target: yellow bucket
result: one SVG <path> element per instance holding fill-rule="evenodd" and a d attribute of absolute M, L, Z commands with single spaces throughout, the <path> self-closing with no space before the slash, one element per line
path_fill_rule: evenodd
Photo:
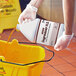
<path fill-rule="evenodd" d="M 0 40 L 0 76 L 40 76 L 42 68 L 43 68 L 43 64 L 45 63 L 37 63 L 35 64 L 29 62 L 34 62 L 42 60 L 44 60 L 45 56 L 45 53 L 44 48 L 43 48 L 39 46 L 28 45 L 20 44 L 17 42 L 18 41 L 14 39 L 12 42 L 9 42 Z"/>
<path fill-rule="evenodd" d="M 21 12 L 20 3 L 19 5 L 19 0 L 0 0 L 0 32 L 1 34 L 3 30 L 6 29 L 10 29 L 16 27 L 16 26 L 18 22 L 18 18 Z"/>

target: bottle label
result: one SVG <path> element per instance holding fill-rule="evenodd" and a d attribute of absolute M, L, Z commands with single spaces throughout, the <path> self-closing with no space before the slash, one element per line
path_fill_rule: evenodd
<path fill-rule="evenodd" d="M 59 30 L 60 26 L 60 24 L 58 23 L 45 20 L 41 20 L 39 27 L 37 37 L 36 35 L 37 39 L 36 37 L 36 43 L 40 43 L 41 44 L 54 46 L 57 40 Z"/>

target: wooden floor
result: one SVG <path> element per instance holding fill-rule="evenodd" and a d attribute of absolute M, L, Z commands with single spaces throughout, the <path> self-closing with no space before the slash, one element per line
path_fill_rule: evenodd
<path fill-rule="evenodd" d="M 54 51 L 55 53 L 55 57 L 49 62 L 44 64 L 43 70 L 42 71 L 41 76 L 76 76 L 76 37 L 74 37 L 71 42 L 68 48 L 58 52 L 53 49 L 53 47 L 48 46 L 49 49 Z M 15 31 L 12 36 L 10 40 L 11 41 L 13 39 L 18 39 L 16 40 L 23 42 L 21 41 L 25 42 L 23 41 L 29 41 L 19 32 L 17 32 Z M 9 35 L 11 31 L 12 30 L 4 30 L 2 34 L 0 34 L 0 40 L 6 40 L 7 41 Z M 48 59 L 52 56 L 51 55 L 48 51 L 44 51 L 46 52 L 46 59 Z"/>

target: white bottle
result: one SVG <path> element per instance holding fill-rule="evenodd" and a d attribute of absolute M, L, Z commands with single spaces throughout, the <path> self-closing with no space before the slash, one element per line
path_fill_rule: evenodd
<path fill-rule="evenodd" d="M 16 29 L 20 30 L 20 31 L 26 38 L 32 42 L 35 42 L 35 38 L 37 31 L 40 19 L 35 19 L 35 20 L 25 23 L 21 24 L 17 24 L 17 25 Z"/>
<path fill-rule="evenodd" d="M 21 24 L 19 24 L 17 25 L 17 29 L 21 31 L 21 32 L 26 38 L 32 42 L 37 43 L 43 44 L 46 45 L 54 46 L 57 40 L 62 34 L 64 30 L 64 24 L 60 24 L 58 23 L 45 20 L 36 19 L 27 23 Z"/>

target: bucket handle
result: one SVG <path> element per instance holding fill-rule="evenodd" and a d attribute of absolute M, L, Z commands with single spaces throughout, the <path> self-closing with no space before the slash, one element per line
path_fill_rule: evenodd
<path fill-rule="evenodd" d="M 53 59 L 54 55 L 55 55 L 54 51 L 51 50 L 46 47 L 41 45 L 41 44 L 36 43 L 24 42 L 19 42 L 21 45 L 21 43 L 26 44 L 34 44 L 38 45 L 42 47 L 46 50 L 50 52 L 52 52 L 52 54 L 53 54 L 51 58 L 47 60 L 44 60 L 33 62 L 25 64 L 22 64 L 10 62 L 4 61 L 1 59 L 0 58 L 0 62 L 5 63 L 17 65 L 24 66 L 34 64 L 42 62 L 48 62 Z"/>
<path fill-rule="evenodd" d="M 51 58 L 47 60 L 38 61 L 25 64 L 22 64 L 10 62 L 4 61 L 1 59 L 0 58 L 0 62 L 5 63 L 17 65 L 24 66 L 34 64 L 42 62 L 48 62 L 53 59 L 54 55 L 55 55 L 54 51 L 51 50 L 46 47 L 45 47 L 38 43 L 34 43 L 26 42 L 20 42 L 18 43 L 30 44 L 36 44 L 44 48 L 44 49 L 50 51 L 48 52 L 52 52 L 52 54 L 53 54 Z M 9 42 L 12 35 L 16 29 L 16 26 L 11 32 L 8 38 L 8 41 L 6 42 Z"/>

